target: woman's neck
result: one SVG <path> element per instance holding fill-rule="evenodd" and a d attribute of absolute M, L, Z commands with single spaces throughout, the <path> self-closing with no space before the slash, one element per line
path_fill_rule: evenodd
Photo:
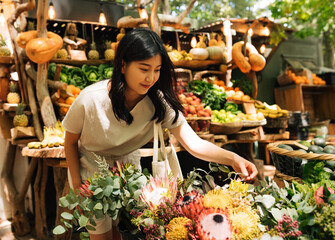
<path fill-rule="evenodd" d="M 125 105 L 130 112 L 145 96 L 146 95 L 141 95 L 129 93 L 128 91 L 128 94 L 126 89 L 125 97 L 126 101 L 125 100 Z"/>

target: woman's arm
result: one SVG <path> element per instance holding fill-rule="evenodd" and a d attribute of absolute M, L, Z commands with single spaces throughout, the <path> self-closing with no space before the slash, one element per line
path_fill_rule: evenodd
<path fill-rule="evenodd" d="M 209 162 L 215 162 L 221 164 L 232 166 L 234 170 L 238 173 L 242 173 L 242 176 L 246 177 L 246 180 L 250 180 L 256 177 L 258 172 L 254 164 L 247 160 L 232 152 L 219 147 L 207 141 L 200 138 L 191 128 L 188 123 L 185 123 L 180 126 L 170 130 L 171 132 L 177 139 L 187 151 L 197 158 L 205 160 Z"/>
<path fill-rule="evenodd" d="M 66 159 L 69 169 L 71 176 L 73 187 L 74 189 L 78 189 L 81 185 L 80 168 L 79 156 L 78 143 L 80 136 L 80 134 L 76 134 L 66 131 L 65 134 L 65 140 L 64 147 L 65 151 Z"/>

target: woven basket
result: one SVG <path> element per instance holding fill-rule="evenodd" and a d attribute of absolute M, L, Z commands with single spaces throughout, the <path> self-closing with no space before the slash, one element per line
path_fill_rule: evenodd
<path fill-rule="evenodd" d="M 206 71 L 201 71 L 196 73 L 194 76 L 193 80 L 201 80 L 203 78 L 213 76 L 213 75 L 218 77 L 220 80 L 224 80 L 224 82 L 226 78 L 225 73 L 221 72 L 221 71 L 205 70 Z"/>
<path fill-rule="evenodd" d="M 309 161 L 331 161 L 335 160 L 335 154 L 323 154 L 309 153 L 305 153 L 301 151 L 295 150 L 291 151 L 277 147 L 281 144 L 289 145 L 294 148 L 301 148 L 306 150 L 305 146 L 300 144 L 296 141 L 278 141 L 273 143 L 268 144 L 267 148 L 270 152 L 271 158 L 277 170 L 281 173 L 288 175 L 288 176 L 302 178 L 303 170 L 302 159 Z M 335 145 L 334 143 L 327 143 L 330 144 Z"/>

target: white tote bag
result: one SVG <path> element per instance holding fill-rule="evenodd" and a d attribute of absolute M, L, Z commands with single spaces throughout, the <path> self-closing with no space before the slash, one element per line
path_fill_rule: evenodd
<path fill-rule="evenodd" d="M 178 158 L 175 150 L 170 140 L 170 133 L 168 132 L 169 139 L 170 145 L 169 147 L 165 147 L 162 127 L 160 123 L 154 123 L 154 138 L 152 170 L 154 177 L 164 177 L 168 173 L 172 172 L 173 176 L 178 178 L 179 180 L 183 180 L 183 177 Z M 158 148 L 158 143 L 160 140 L 160 148 Z"/>

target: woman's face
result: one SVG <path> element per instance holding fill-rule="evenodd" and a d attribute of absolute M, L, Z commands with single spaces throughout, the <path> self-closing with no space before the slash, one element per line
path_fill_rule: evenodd
<path fill-rule="evenodd" d="M 126 91 L 126 95 L 132 95 L 133 97 L 137 97 L 145 95 L 152 86 L 156 83 L 160 76 L 160 71 L 162 62 L 162 58 L 160 54 L 158 54 L 153 57 L 145 60 L 138 61 L 134 61 L 124 64 L 122 68 L 122 72 L 124 75 L 127 84 Z"/>

